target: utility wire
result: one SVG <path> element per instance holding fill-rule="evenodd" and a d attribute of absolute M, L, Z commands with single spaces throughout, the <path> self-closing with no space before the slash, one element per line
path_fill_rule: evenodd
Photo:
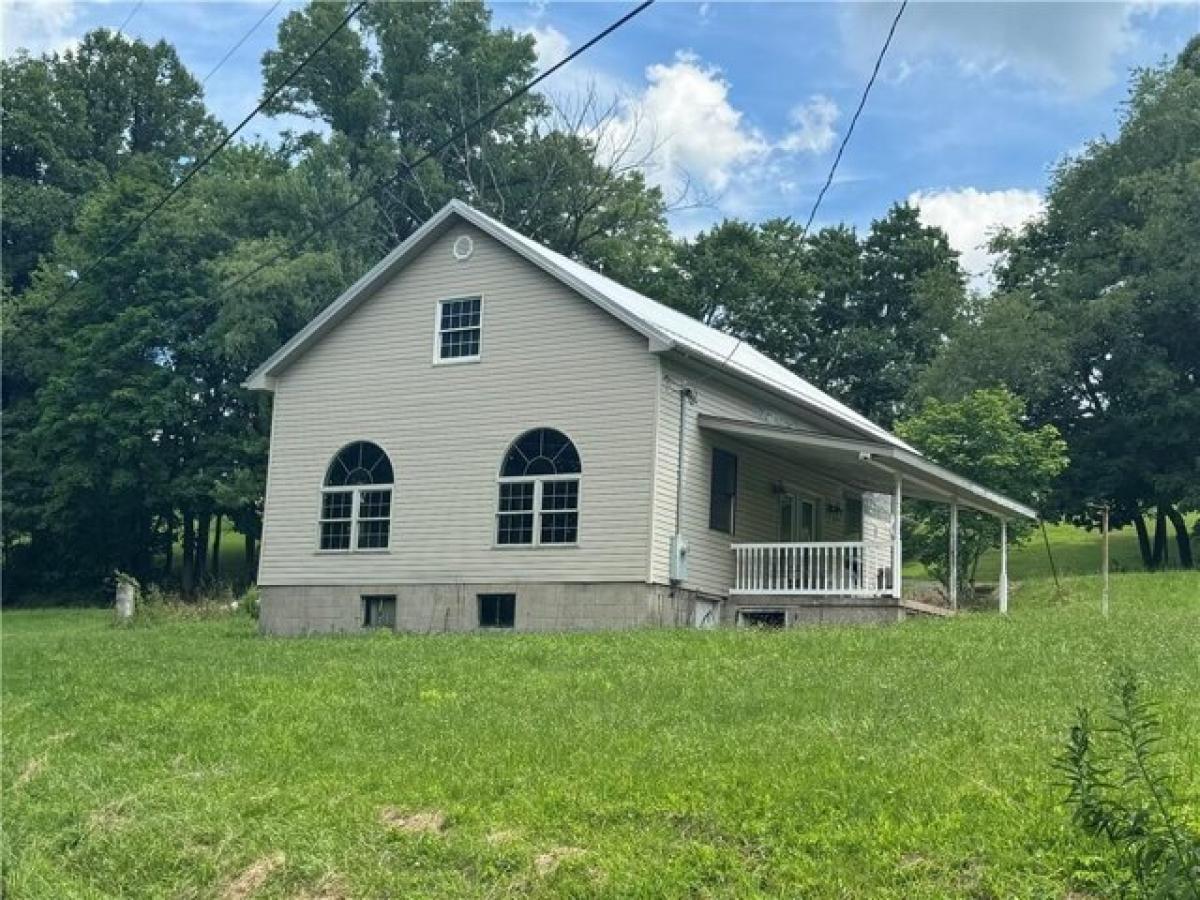
<path fill-rule="evenodd" d="M 218 290 L 223 293 L 245 282 L 271 266 L 282 257 L 298 250 L 312 238 L 363 205 L 374 197 L 377 192 L 415 173 L 416 169 L 513 102 L 528 93 L 535 87 L 648 8 L 656 0 L 646 0 L 605 28 L 575 50 L 478 116 L 412 162 L 401 161 L 402 171 L 378 183 L 351 203 L 322 220 L 295 241 L 279 250 L 258 266 L 220 286 Z"/>
<path fill-rule="evenodd" d="M 132 8 L 118 27 L 116 31 L 118 35 L 122 34 L 125 28 L 129 23 L 133 17 L 141 8 L 144 4 L 144 0 L 139 0 Z"/>
<path fill-rule="evenodd" d="M 81 271 L 72 283 L 55 297 L 54 304 L 71 291 L 122 245 L 135 234 L 160 210 L 198 173 L 263 109 L 332 41 L 367 4 L 368 0 L 361 0 L 344 16 L 333 30 L 273 88 L 269 91 L 260 103 L 249 113 L 209 151 L 159 200 L 132 226 L 124 232 L 103 251 L 101 255 Z"/>
<path fill-rule="evenodd" d="M 201 86 L 205 85 L 208 81 L 264 22 L 281 4 L 284 0 L 277 0 L 242 36 L 223 56 L 201 80 Z"/>
<path fill-rule="evenodd" d="M 840 144 L 825 181 L 820 190 L 812 207 L 793 250 L 781 271 L 766 294 L 768 299 L 774 295 L 786 278 L 803 249 L 803 243 L 825 196 L 832 183 L 841 160 L 874 85 L 901 18 L 908 4 L 908 0 L 902 0 L 888 31 L 856 109 Z M 725 358 L 722 365 L 727 365 L 745 340 L 739 337 L 733 348 Z"/>

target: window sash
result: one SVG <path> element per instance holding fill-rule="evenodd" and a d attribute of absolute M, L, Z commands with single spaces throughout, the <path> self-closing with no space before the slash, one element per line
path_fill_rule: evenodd
<path fill-rule="evenodd" d="M 496 528 L 494 535 L 495 545 L 501 547 L 566 547 L 579 545 L 579 515 L 581 504 L 581 475 L 576 473 L 562 475 L 512 476 L 498 478 Z M 534 488 L 532 509 L 499 511 L 500 499 L 504 484 L 532 484 Z M 574 505 L 569 507 L 544 508 L 544 484 L 553 482 L 575 482 L 576 486 Z M 547 516 L 559 517 L 568 515 L 574 516 L 573 529 L 576 537 L 570 541 L 542 541 L 543 518 Z M 501 542 L 500 537 L 501 524 L 506 517 L 531 517 L 532 523 L 531 541 L 526 542 Z"/>
<path fill-rule="evenodd" d="M 481 356 L 483 304 L 482 296 L 452 298 L 439 301 L 437 305 L 436 327 L 437 333 L 435 362 L 451 362 L 477 359 Z M 467 303 L 466 311 L 451 315 L 454 324 L 446 325 L 445 320 L 447 307 L 451 304 Z M 474 344 L 474 353 L 447 352 L 451 349 L 457 350 L 466 344 Z M 450 336 L 463 336 L 461 340 L 447 341 Z M 464 320 L 475 324 L 457 324 Z"/>
<path fill-rule="evenodd" d="M 332 553 L 363 552 L 376 552 L 387 551 L 390 547 L 392 535 L 391 523 L 394 494 L 394 486 L 363 485 L 354 487 L 344 486 L 325 486 L 320 490 L 322 495 L 318 523 L 317 547 L 319 552 Z M 325 516 L 325 495 L 336 493 L 351 494 L 350 509 L 350 516 L 330 517 Z M 344 547 L 325 547 L 323 539 L 326 524 L 345 524 L 349 523 L 349 545 Z M 388 493 L 387 503 L 388 514 L 367 516 L 361 513 L 362 495 L 368 493 Z M 387 522 L 385 542 L 380 546 L 360 546 L 360 535 L 369 534 L 370 530 L 360 529 L 360 524 L 382 522 Z"/>

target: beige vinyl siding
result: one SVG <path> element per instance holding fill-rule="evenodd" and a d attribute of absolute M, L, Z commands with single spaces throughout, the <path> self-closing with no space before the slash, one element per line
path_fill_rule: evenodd
<path fill-rule="evenodd" d="M 473 227 L 464 225 L 450 229 L 277 378 L 260 580 L 264 585 L 426 583 L 465 581 L 646 581 L 648 576 L 658 367 L 645 338 Z M 531 549 L 494 546 L 498 470 L 507 447 L 521 432 L 538 427 L 558 428 L 574 441 L 582 460 L 578 546 Z M 390 548 L 387 552 L 322 553 L 316 549 L 319 493 L 326 466 L 340 447 L 354 440 L 376 441 L 389 454 L 396 475 Z M 483 295 L 482 360 L 476 363 L 433 365 L 437 301 L 472 294 Z M 465 263 L 453 259 L 450 245 L 463 233 L 473 238 L 475 251 Z"/>
<path fill-rule="evenodd" d="M 764 448 L 699 429 L 696 418 L 701 413 L 811 429 L 816 433 L 829 430 L 775 404 L 750 389 L 741 389 L 707 375 L 676 358 L 663 357 L 661 369 L 652 559 L 652 579 L 662 582 L 669 578 L 669 547 L 674 528 L 679 419 L 679 388 L 686 383 L 697 391 L 697 404 L 686 406 L 682 532 L 689 544 L 688 577 L 682 586 L 708 593 L 727 593 L 733 582 L 734 562 L 731 543 L 779 540 L 779 498 L 772 485 L 780 480 L 820 499 L 823 540 L 839 540 L 843 534 L 842 519 L 828 514 L 824 508 L 831 501 L 844 508 L 844 497 L 850 494 L 839 482 Z M 738 486 L 734 535 L 709 529 L 710 472 L 713 446 L 729 450 L 738 456 Z"/>

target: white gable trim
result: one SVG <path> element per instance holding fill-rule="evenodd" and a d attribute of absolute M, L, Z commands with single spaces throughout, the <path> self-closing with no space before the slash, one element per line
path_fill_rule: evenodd
<path fill-rule="evenodd" d="M 640 320 L 572 275 L 548 257 L 533 252 L 525 243 L 512 241 L 507 229 L 460 201 L 452 200 L 352 285 L 263 363 L 248 377 L 243 386 L 252 390 L 273 390 L 275 377 L 389 279 L 445 230 L 444 226 L 452 216 L 457 216 L 476 227 L 645 336 L 652 351 L 666 351 L 675 345 L 672 339 L 664 332 Z"/>
<path fill-rule="evenodd" d="M 658 353 L 675 350 L 728 374 L 736 380 L 762 388 L 805 410 L 841 425 L 853 432 L 912 452 L 916 450 L 883 428 L 792 373 L 746 343 L 654 301 L 526 237 L 460 201 L 452 200 L 411 236 L 376 265 L 265 362 L 243 384 L 253 390 L 273 390 L 275 379 L 288 365 L 447 228 L 446 222 L 453 216 L 471 224 L 647 338 L 649 351 Z"/>

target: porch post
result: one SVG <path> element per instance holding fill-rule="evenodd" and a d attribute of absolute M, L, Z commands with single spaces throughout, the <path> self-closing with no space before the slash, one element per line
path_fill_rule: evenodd
<path fill-rule="evenodd" d="M 902 580 L 901 576 L 902 558 L 901 514 L 902 508 L 902 476 L 896 473 L 895 477 L 892 516 L 893 539 L 892 594 L 898 601 L 902 596 Z"/>
<path fill-rule="evenodd" d="M 1009 590 L 1007 556 L 1007 520 L 1002 517 L 1000 521 L 1001 529 L 1000 565 L 999 586 L 999 610 L 1001 614 L 1008 614 L 1008 596 Z"/>
<path fill-rule="evenodd" d="M 950 505 L 949 559 L 949 602 L 951 610 L 957 610 L 958 606 L 958 504 L 956 498 L 951 500 Z"/>

